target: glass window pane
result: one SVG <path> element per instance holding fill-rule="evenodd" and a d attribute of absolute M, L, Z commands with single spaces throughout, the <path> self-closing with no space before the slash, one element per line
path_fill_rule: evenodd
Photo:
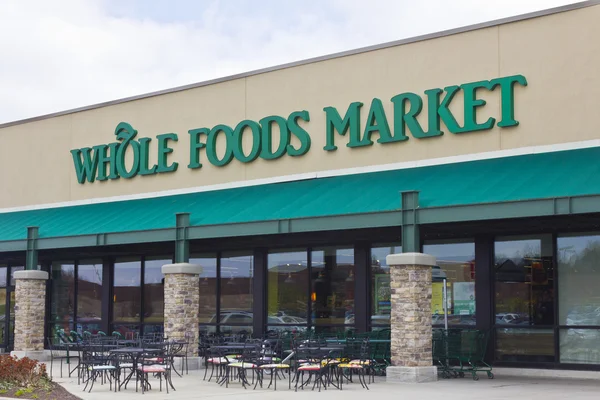
<path fill-rule="evenodd" d="M 146 335 L 153 335 L 151 334 L 163 336 L 164 334 L 164 328 L 163 324 L 156 324 L 146 325 L 145 323 L 143 334 Z"/>
<path fill-rule="evenodd" d="M 253 255 L 235 254 L 225 254 L 221 259 L 221 317 L 221 323 L 228 323 L 226 321 L 242 319 L 241 314 L 245 315 L 243 322 L 252 322 L 253 290 Z"/>
<path fill-rule="evenodd" d="M 446 290 L 447 299 L 448 325 L 475 325 L 476 320 L 475 297 L 475 246 L 474 242 L 454 243 L 424 244 L 423 253 L 435 256 L 438 264 L 432 268 L 432 325 L 441 325 L 445 324 L 443 297 L 443 280 L 446 279 L 447 291 Z"/>
<path fill-rule="evenodd" d="M 0 287 L 6 287 L 7 285 L 7 267 L 5 266 L 0 266 Z"/>
<path fill-rule="evenodd" d="M 7 288 L 0 288 L 0 345 L 3 346 L 5 345 L 6 334 L 5 330 L 6 328 L 5 324 L 6 312 L 6 304 Z"/>
<path fill-rule="evenodd" d="M 561 329 L 560 334 L 560 363 L 600 364 L 600 348 L 597 343 L 600 343 L 600 330 L 596 329 Z"/>
<path fill-rule="evenodd" d="M 311 297 L 312 307 L 312 318 L 315 325 L 323 324 L 354 325 L 354 249 L 350 248 L 346 249 L 327 248 L 319 250 L 312 251 L 312 269 L 311 273 L 312 287 Z"/>
<path fill-rule="evenodd" d="M 103 268 L 101 260 L 92 260 L 90 261 L 82 261 L 78 266 L 78 273 L 77 314 L 78 330 L 89 331 L 98 330 L 101 322 L 102 286 L 102 282 Z"/>
<path fill-rule="evenodd" d="M 559 325 L 600 325 L 600 278 L 600 236 L 577 236 L 575 237 L 561 237 L 557 239 L 559 300 Z M 569 339 L 576 336 L 572 334 L 568 334 Z"/>
<path fill-rule="evenodd" d="M 144 323 L 154 323 L 163 322 L 164 318 L 164 276 L 162 273 L 162 266 L 173 263 L 171 258 L 162 258 L 158 259 L 145 259 L 144 276 Z"/>
<path fill-rule="evenodd" d="M 303 333 L 307 332 L 307 327 L 305 326 L 294 326 L 278 325 L 274 325 L 272 326 L 267 326 L 266 333 L 269 334 L 273 333 L 280 334 L 285 333 L 283 332 L 288 332 L 296 334 L 297 333 Z"/>
<path fill-rule="evenodd" d="M 115 321 L 128 322 L 140 322 L 141 300 L 141 261 L 138 259 L 117 259 L 114 266 L 113 308 L 113 318 Z"/>
<path fill-rule="evenodd" d="M 217 261 L 216 256 L 200 256 L 190 259 L 190 263 L 199 265 L 203 268 L 199 278 L 199 317 L 200 323 L 217 323 L 216 307 L 217 299 Z"/>
<path fill-rule="evenodd" d="M 113 331 L 119 332 L 122 336 L 124 338 L 134 338 L 138 336 L 140 331 L 140 329 L 139 325 L 135 324 L 114 324 L 113 327 Z"/>
<path fill-rule="evenodd" d="M 50 320 L 53 326 L 56 331 L 62 329 L 68 334 L 72 326 L 74 310 L 74 298 L 75 268 L 73 262 L 53 262 L 51 269 L 51 315 Z"/>
<path fill-rule="evenodd" d="M 220 325 L 220 334 L 226 338 L 230 337 L 235 336 L 234 340 L 241 340 L 241 338 L 247 338 L 251 336 L 253 332 L 253 327 L 250 325 L 246 326 L 242 326 Z"/>
<path fill-rule="evenodd" d="M 269 253 L 268 258 L 268 324 L 282 324 L 307 325 L 307 320 L 309 277 L 308 271 L 307 250 L 302 251 L 298 251 L 275 253 Z"/>
<path fill-rule="evenodd" d="M 10 270 L 11 272 L 11 286 L 13 286 L 15 285 L 14 274 L 15 272 L 24 270 L 25 268 L 22 266 L 11 266 Z"/>
<path fill-rule="evenodd" d="M 553 362 L 555 358 L 554 349 L 554 331 L 551 329 L 526 329 L 504 328 L 498 328 L 496 331 L 496 359 L 499 361 L 549 362 Z"/>
<path fill-rule="evenodd" d="M 495 244 L 495 308 L 496 312 L 495 321 L 496 325 L 554 325 L 554 301 L 553 268 L 552 256 L 553 252 L 551 234 L 538 237 L 513 240 L 498 240 Z"/>
<path fill-rule="evenodd" d="M 217 331 L 217 327 L 215 326 L 200 325 L 199 327 L 199 331 L 200 335 L 206 337 L 215 335 Z"/>
<path fill-rule="evenodd" d="M 371 324 L 374 325 L 390 325 L 391 298 L 390 283 L 390 269 L 386 260 L 387 255 L 394 254 L 398 254 L 402 252 L 402 247 L 398 244 L 382 245 L 375 245 L 371 250 Z"/>

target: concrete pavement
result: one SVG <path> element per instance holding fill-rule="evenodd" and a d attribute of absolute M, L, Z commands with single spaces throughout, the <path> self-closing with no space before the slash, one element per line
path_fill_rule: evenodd
<path fill-rule="evenodd" d="M 163 392 L 158 392 L 158 380 L 152 379 L 153 389 L 142 396 L 148 399 L 173 399 L 182 400 L 206 398 L 242 399 L 247 398 L 280 400 L 282 396 L 300 400 L 317 398 L 336 400 L 363 400 L 366 396 L 380 400 L 386 399 L 451 400 L 495 400 L 515 398 L 531 400 L 598 399 L 600 391 L 600 380 L 588 379 L 584 380 L 545 378 L 521 378 L 504 375 L 499 371 L 494 380 L 489 380 L 482 375 L 480 381 L 474 381 L 470 378 L 441 380 L 435 383 L 421 384 L 407 384 L 403 385 L 386 383 L 383 377 L 377 377 L 375 383 L 370 386 L 370 390 L 366 391 L 357 383 L 345 385 L 343 391 L 331 389 L 319 393 L 308 390 L 295 392 L 287 389 L 287 381 L 279 381 L 277 392 L 270 389 L 244 390 L 239 383 L 232 383 L 229 388 L 222 387 L 213 382 L 202 381 L 204 370 L 196 370 L 183 377 L 173 376 L 173 382 L 177 391 L 167 394 L 163 385 Z M 58 378 L 58 365 L 54 366 L 54 380 L 71 392 L 85 400 L 100 400 L 131 399 L 143 395 L 135 392 L 135 386 L 130 384 L 127 390 L 115 393 L 110 391 L 108 384 L 102 385 L 96 384 L 91 393 L 83 393 L 83 385 L 78 387 L 76 376 L 69 378 Z"/>

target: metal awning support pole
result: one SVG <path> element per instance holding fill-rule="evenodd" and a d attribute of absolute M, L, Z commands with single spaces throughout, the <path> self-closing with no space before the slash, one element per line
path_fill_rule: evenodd
<path fill-rule="evenodd" d="M 401 193 L 402 225 L 401 227 L 402 253 L 416 253 L 420 252 L 420 233 L 417 215 L 417 210 L 419 206 L 419 191 L 403 191 Z"/>
<path fill-rule="evenodd" d="M 37 241 L 39 234 L 39 228 L 35 226 L 30 226 L 32 227 L 27 227 L 27 236 L 26 259 L 26 270 L 38 270 L 38 258 Z"/>
<path fill-rule="evenodd" d="M 175 255 L 175 263 L 189 263 L 189 250 L 188 229 L 190 225 L 190 213 L 176 213 L 176 232 Z"/>
<path fill-rule="evenodd" d="M 445 277 L 443 280 L 443 308 L 444 312 L 445 328 L 446 332 L 448 329 L 448 311 L 447 284 L 447 280 Z"/>

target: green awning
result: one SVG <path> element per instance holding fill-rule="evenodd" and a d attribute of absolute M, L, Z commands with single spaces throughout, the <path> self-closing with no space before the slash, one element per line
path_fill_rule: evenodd
<path fill-rule="evenodd" d="M 400 191 L 419 190 L 419 208 L 425 208 L 600 194 L 600 148 L 583 149 L 482 160 L 425 167 L 323 178 L 163 197 L 0 214 L 0 241 L 26 239 L 26 226 L 39 226 L 40 238 L 152 230 L 174 227 L 176 212 L 190 212 L 192 226 L 215 225 L 249 222 L 356 214 L 397 210 L 401 208 Z"/>

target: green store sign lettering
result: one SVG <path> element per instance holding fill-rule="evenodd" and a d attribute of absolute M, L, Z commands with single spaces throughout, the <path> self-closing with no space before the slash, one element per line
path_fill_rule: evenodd
<path fill-rule="evenodd" d="M 457 134 L 493 129 L 494 125 L 503 128 L 519 125 L 514 115 L 514 89 L 516 85 L 527 86 L 527 80 L 522 74 L 494 79 L 426 90 L 423 96 L 408 92 L 399 94 L 391 98 L 393 109 L 393 127 L 389 124 L 382 101 L 375 97 L 371 102 L 365 123 L 361 123 L 361 110 L 365 105 L 361 102 L 352 102 L 343 115 L 334 107 L 324 107 L 326 141 L 323 151 L 335 151 L 337 135 L 346 136 L 346 146 L 352 148 L 371 146 L 375 135 L 377 143 L 382 144 L 407 141 L 411 135 L 416 140 L 442 136 L 441 121 L 450 133 Z M 234 159 L 242 163 L 249 163 L 259 158 L 266 160 L 275 160 L 284 156 L 297 157 L 304 155 L 311 149 L 311 136 L 305 127 L 310 120 L 309 111 L 293 111 L 287 117 L 277 116 L 268 116 L 257 121 L 243 120 L 234 127 L 222 124 L 189 130 L 190 143 L 188 169 L 199 169 L 207 162 L 218 167 L 223 167 L 231 163 Z M 136 138 L 138 132 L 129 123 L 120 122 L 115 129 L 116 141 L 111 143 L 71 150 L 76 174 L 79 183 L 99 181 L 175 172 L 179 166 L 177 162 L 170 162 L 169 157 L 173 151 L 170 144 L 179 140 L 177 133 L 167 133 L 156 136 L 155 150 L 151 150 L 151 137 Z M 482 122 L 477 123 L 476 112 L 487 103 L 477 97 L 478 90 L 499 91 L 501 98 L 501 113 L 499 122 L 493 116 Z M 464 123 L 460 126 L 449 107 L 456 95 L 461 91 L 463 95 Z M 426 130 L 417 119 L 421 113 L 425 101 L 428 107 Z M 217 153 L 217 141 L 220 136 L 226 140 L 226 149 Z M 252 136 L 252 146 L 246 150 L 243 146 L 243 137 L 248 134 Z M 273 133 L 276 125 L 279 132 L 279 144 L 273 149 Z M 148 159 L 151 151 L 157 152 L 157 162 L 151 166 Z M 296 144 L 292 144 L 292 137 L 296 138 Z"/>

